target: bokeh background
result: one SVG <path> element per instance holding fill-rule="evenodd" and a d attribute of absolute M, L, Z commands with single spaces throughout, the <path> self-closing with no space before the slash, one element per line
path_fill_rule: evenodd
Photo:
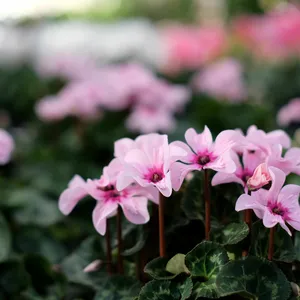
<path fill-rule="evenodd" d="M 193 127 L 200 132 L 206 124 L 216 136 L 221 130 L 240 128 L 245 132 L 253 124 L 266 131 L 282 128 L 292 136 L 294 145 L 300 144 L 300 72 L 300 9 L 296 1 L 262 0 L 80 0 L 74 1 L 0 0 L 0 127 L 11 133 L 16 145 L 11 162 L 0 169 L 0 299 L 94 299 L 96 281 L 81 271 L 87 264 L 101 256 L 103 241 L 92 226 L 91 215 L 94 203 L 90 198 L 79 205 L 70 216 L 64 217 L 58 209 L 57 199 L 75 173 L 85 178 L 99 178 L 103 167 L 113 158 L 113 144 L 115 140 L 150 132 L 168 133 L 170 141 L 183 139 L 186 129 Z M 131 249 L 143 239 L 140 230 L 125 222 L 126 248 Z M 127 266 L 128 274 L 132 274 L 134 268 L 129 259 Z M 290 177 L 289 182 L 299 182 L 298 177 Z M 169 229 L 177 226 L 174 220 Z"/>

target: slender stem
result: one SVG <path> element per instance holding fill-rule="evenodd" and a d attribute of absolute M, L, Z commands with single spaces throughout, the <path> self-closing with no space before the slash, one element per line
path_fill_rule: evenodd
<path fill-rule="evenodd" d="M 117 256 L 118 262 L 118 270 L 119 274 L 123 274 L 124 272 L 123 260 L 122 253 L 122 232 L 122 213 L 121 208 L 119 205 L 117 212 L 117 232 L 118 248 L 118 252 Z"/>
<path fill-rule="evenodd" d="M 166 255 L 165 234 L 164 236 L 164 233 L 165 229 L 164 228 L 164 205 L 165 199 L 163 195 L 161 194 L 160 193 L 159 204 L 159 245 L 160 257 L 165 257 Z"/>
<path fill-rule="evenodd" d="M 110 225 L 110 220 L 108 217 L 106 220 L 106 232 L 105 236 L 106 240 L 107 258 L 107 271 L 110 276 L 112 273 L 112 260 L 111 243 Z"/>
<path fill-rule="evenodd" d="M 244 215 L 244 222 L 248 225 L 249 229 L 249 239 L 246 241 L 249 241 L 250 244 L 250 237 L 252 226 L 252 210 L 250 209 L 247 210 L 245 210 Z M 244 249 L 242 253 L 242 256 L 245 257 L 248 255 L 248 249 Z M 246 246 L 247 248 L 249 247 L 247 246 Z"/>
<path fill-rule="evenodd" d="M 209 174 L 207 169 L 205 169 L 204 172 L 204 191 L 205 209 L 205 236 L 206 240 L 210 240 L 210 236 L 211 218 L 211 206 L 210 195 L 209 178 Z"/>
<path fill-rule="evenodd" d="M 270 229 L 269 242 L 268 257 L 269 260 L 272 260 L 274 252 L 274 240 L 275 226 L 271 228 Z"/>

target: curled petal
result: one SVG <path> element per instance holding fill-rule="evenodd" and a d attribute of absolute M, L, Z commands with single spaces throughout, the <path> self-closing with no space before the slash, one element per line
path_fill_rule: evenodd
<path fill-rule="evenodd" d="M 97 231 L 102 235 L 104 235 L 106 231 L 106 219 L 117 210 L 118 206 L 119 205 L 115 202 L 109 201 L 107 202 L 99 201 L 93 211 L 92 217 L 94 226 Z"/>
<path fill-rule="evenodd" d="M 270 189 L 268 193 L 268 197 L 269 201 L 276 201 L 276 200 L 283 185 L 285 181 L 286 176 L 284 172 L 274 167 L 269 167 L 269 172 L 271 176 L 272 180 L 272 184 Z"/>
<path fill-rule="evenodd" d="M 85 188 L 78 186 L 66 189 L 60 196 L 59 201 L 59 208 L 62 213 L 66 215 L 70 214 L 71 212 L 80 200 L 88 195 L 88 194 Z"/>
<path fill-rule="evenodd" d="M 221 172 L 217 172 L 212 179 L 212 186 L 214 186 L 222 184 L 231 183 L 233 182 L 241 184 L 243 187 L 244 185 L 244 184 L 243 180 L 236 176 L 234 173 L 230 174 Z"/>
<path fill-rule="evenodd" d="M 144 224 L 148 222 L 150 218 L 147 206 L 148 202 L 148 200 L 144 197 L 133 197 L 129 199 L 128 199 L 120 204 L 123 210 L 125 216 L 131 223 L 138 224 Z"/>
<path fill-rule="evenodd" d="M 190 171 L 197 170 L 198 168 L 198 166 L 194 165 L 189 165 L 178 162 L 175 162 L 171 167 L 170 174 L 171 172 L 171 178 L 172 186 L 175 191 L 178 191 L 180 188 L 186 176 Z"/>

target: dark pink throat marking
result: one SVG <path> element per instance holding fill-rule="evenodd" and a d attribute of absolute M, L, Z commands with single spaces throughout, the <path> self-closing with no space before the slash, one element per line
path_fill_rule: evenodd
<path fill-rule="evenodd" d="M 210 162 L 211 161 L 209 156 L 207 155 L 202 155 L 204 156 L 199 156 L 198 159 L 198 164 L 203 166 Z"/>
<path fill-rule="evenodd" d="M 160 173 L 153 173 L 151 180 L 153 183 L 156 183 L 162 180 L 163 178 L 162 174 Z"/>

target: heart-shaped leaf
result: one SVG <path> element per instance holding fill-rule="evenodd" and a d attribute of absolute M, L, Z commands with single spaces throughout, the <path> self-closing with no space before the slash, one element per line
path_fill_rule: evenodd
<path fill-rule="evenodd" d="M 246 238 L 249 233 L 249 228 L 247 224 L 245 223 L 230 223 L 229 225 L 225 226 L 222 228 L 213 230 L 211 233 L 211 237 L 213 241 L 217 242 L 223 245 L 231 245 L 239 243 L 241 241 Z"/>
<path fill-rule="evenodd" d="M 251 295 L 259 299 L 285 300 L 289 297 L 291 290 L 290 284 L 281 270 L 277 268 L 275 264 L 264 259 L 256 257 L 247 257 L 246 259 L 242 260 L 231 261 L 221 269 L 217 277 L 216 282 L 218 291 L 221 296 L 244 293 Z"/>
<path fill-rule="evenodd" d="M 148 274 L 155 279 L 160 280 L 172 279 L 176 277 L 177 276 L 173 274 L 168 272 L 166 269 L 167 264 L 169 260 L 166 258 L 162 257 L 158 257 L 147 263 L 144 269 L 144 272 Z"/>

